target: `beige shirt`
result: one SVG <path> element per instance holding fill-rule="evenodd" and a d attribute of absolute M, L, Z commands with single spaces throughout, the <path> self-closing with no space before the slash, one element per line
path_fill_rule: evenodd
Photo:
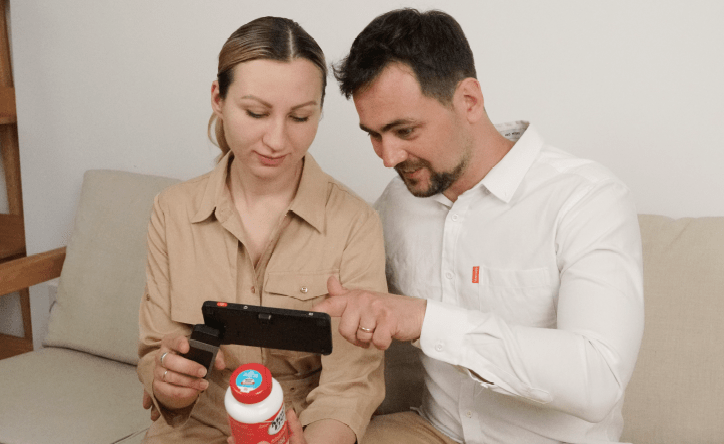
<path fill-rule="evenodd" d="M 382 230 L 377 214 L 361 199 L 322 171 L 311 155 L 307 154 L 297 193 L 255 268 L 245 245 L 245 232 L 226 185 L 227 174 L 232 157 L 227 154 L 210 173 L 166 189 L 156 197 L 148 234 L 147 284 L 140 310 L 139 377 L 148 393 L 152 393 L 154 359 L 162 338 L 169 333 L 180 332 L 189 336 L 192 324 L 203 323 L 201 305 L 208 300 L 306 310 L 328 297 L 326 283 L 329 276 L 337 276 L 345 287 L 386 291 Z M 172 428 L 207 426 L 230 435 L 223 399 L 232 371 L 243 363 L 256 362 L 266 365 L 282 386 L 287 407 L 294 407 L 304 425 L 326 418 L 336 419 L 349 426 L 360 440 L 373 412 L 384 398 L 383 354 L 371 348 L 367 350 L 350 345 L 338 332 L 338 319 L 333 318 L 333 354 L 326 356 L 297 352 L 231 345 L 222 346 L 227 366 L 224 371 L 213 370 L 209 378 L 210 385 L 192 408 L 181 412 L 162 409 L 163 419 L 156 420 L 148 436 L 173 433 Z"/>

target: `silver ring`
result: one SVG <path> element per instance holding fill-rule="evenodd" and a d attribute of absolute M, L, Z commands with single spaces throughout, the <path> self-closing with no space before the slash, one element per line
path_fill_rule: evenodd
<path fill-rule="evenodd" d="M 169 352 L 165 352 L 164 355 L 163 353 L 160 359 L 161 366 L 164 367 L 164 359 Z"/>
<path fill-rule="evenodd" d="M 166 382 L 166 376 L 168 372 L 168 370 L 166 370 L 163 375 L 162 380 L 163 378 L 163 382 Z"/>
<path fill-rule="evenodd" d="M 360 326 L 359 325 L 358 329 L 364 332 L 369 333 L 373 333 L 375 329 L 373 328 L 367 328 Z"/>

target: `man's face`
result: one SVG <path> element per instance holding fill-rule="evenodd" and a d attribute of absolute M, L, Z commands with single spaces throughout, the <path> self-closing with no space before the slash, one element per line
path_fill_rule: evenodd
<path fill-rule="evenodd" d="M 414 73 L 407 66 L 397 63 L 388 65 L 368 87 L 357 92 L 353 97 L 360 120 L 360 128 L 369 134 L 375 153 L 383 160 L 385 167 L 394 167 L 412 194 L 419 197 L 427 197 L 445 191 L 464 174 L 472 153 L 472 143 L 464 126 L 464 116 L 452 106 L 445 106 L 435 99 L 423 95 Z"/>

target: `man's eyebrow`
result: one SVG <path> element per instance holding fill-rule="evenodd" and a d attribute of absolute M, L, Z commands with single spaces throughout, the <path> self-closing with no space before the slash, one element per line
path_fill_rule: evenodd
<path fill-rule="evenodd" d="M 252 95 L 246 95 L 241 98 L 244 99 L 251 99 L 259 102 L 263 105 L 269 108 L 272 108 L 272 105 L 264 100 L 256 96 Z M 312 100 L 295 106 L 290 109 L 295 110 L 296 110 L 303 107 L 311 105 L 316 105 L 317 103 L 316 101 Z"/>
<path fill-rule="evenodd" d="M 414 119 L 397 119 L 389 123 L 384 126 L 381 131 L 382 133 L 387 132 L 399 126 L 411 124 L 415 123 Z M 360 123 L 359 127 L 362 130 L 369 133 L 375 132 L 368 128 L 364 125 Z"/>

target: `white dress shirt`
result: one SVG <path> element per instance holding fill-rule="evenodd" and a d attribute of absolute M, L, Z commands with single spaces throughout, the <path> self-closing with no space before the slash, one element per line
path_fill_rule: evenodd
<path fill-rule="evenodd" d="M 452 439 L 469 444 L 486 443 L 617 443 L 623 427 L 621 412 L 625 389 L 634 368 L 643 331 L 642 253 L 637 214 L 628 188 L 600 164 L 578 158 L 545 144 L 533 127 L 521 121 L 495 125 L 499 132 L 516 143 L 509 153 L 476 185 L 453 202 L 440 194 L 425 199 L 412 196 L 400 178 L 393 179 L 376 203 L 384 224 L 388 282 L 392 292 L 428 299 L 419 345 L 427 382 L 420 413 Z"/>

